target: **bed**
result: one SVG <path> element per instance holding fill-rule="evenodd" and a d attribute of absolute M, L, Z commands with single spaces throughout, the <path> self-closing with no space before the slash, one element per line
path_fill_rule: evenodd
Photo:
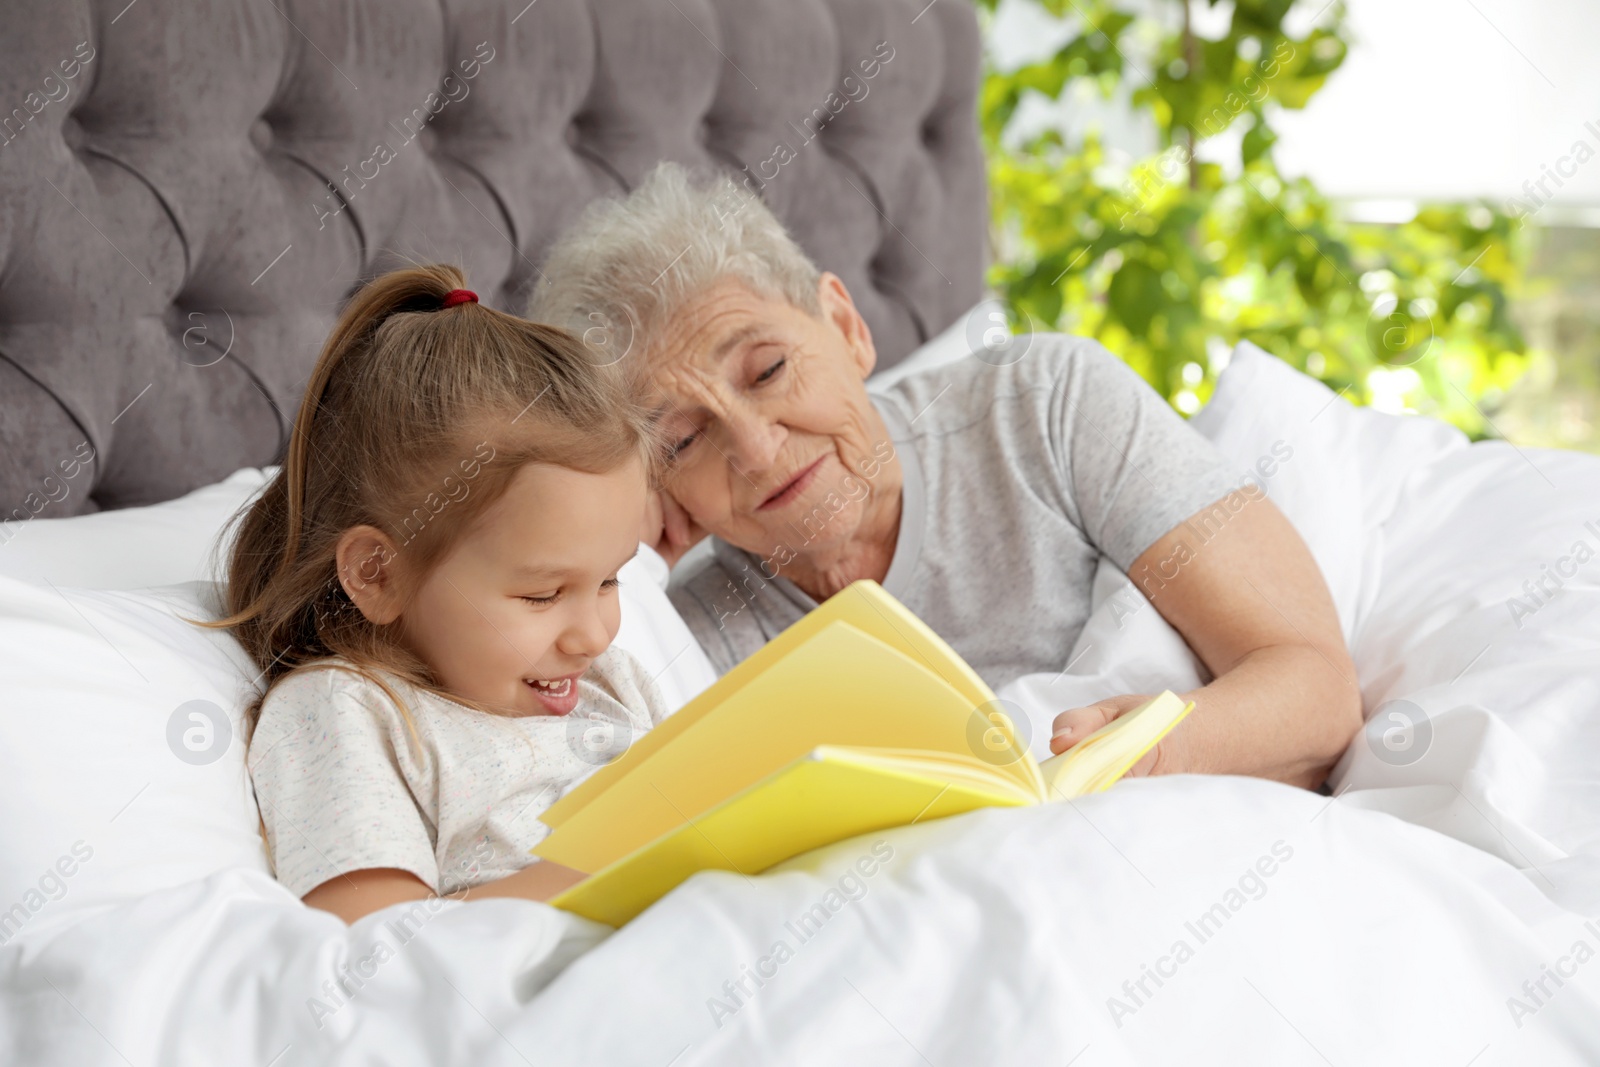
<path fill-rule="evenodd" d="M 1255 779 L 1189 776 L 1133 781 L 1070 804 L 972 814 L 839 843 L 755 878 L 707 871 L 618 932 L 527 901 L 499 900 L 389 908 L 351 927 L 302 905 L 272 879 L 243 762 L 238 712 L 256 674 L 235 643 L 179 620 L 216 608 L 217 531 L 269 476 L 323 331 L 353 285 L 405 257 L 457 259 L 488 303 L 519 308 L 553 232 L 587 200 L 633 183 L 657 159 L 755 169 L 838 88 L 858 49 L 890 40 L 896 56 L 766 191 L 811 255 L 843 276 L 862 304 L 884 359 L 875 382 L 968 355 L 984 257 L 983 170 L 973 120 L 979 47 L 973 11 L 955 0 L 540 0 L 533 3 L 247 3 L 173 11 L 117 1 L 52 7 L 7 27 L 0 83 L 29 113 L 0 151 L 0 684 L 0 1062 L 20 1064 L 1068 1064 L 1580 1064 L 1600 1056 L 1600 579 L 1600 460 L 1465 438 L 1441 423 L 1359 409 L 1252 345 L 1240 345 L 1195 424 L 1294 520 L 1328 578 L 1359 671 L 1368 722 L 1321 795 Z M 1107 692 L 1197 685 L 1202 668 L 1168 625 L 1103 563 L 1091 619 L 1057 673 L 1019 678 L 1000 693 L 1027 713 L 1039 751 L 1051 712 Z M 711 681 L 711 669 L 666 598 L 667 567 L 647 550 L 625 572 L 623 643 L 680 705 Z"/>

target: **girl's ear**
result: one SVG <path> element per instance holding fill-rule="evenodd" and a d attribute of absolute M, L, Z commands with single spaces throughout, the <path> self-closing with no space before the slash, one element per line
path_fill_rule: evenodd
<path fill-rule="evenodd" d="M 359 525 L 346 530 L 341 536 L 336 549 L 336 562 L 338 578 L 349 597 L 368 621 L 376 625 L 386 625 L 399 617 L 402 605 L 396 562 L 398 553 L 389 537 L 382 531 L 370 525 Z"/>

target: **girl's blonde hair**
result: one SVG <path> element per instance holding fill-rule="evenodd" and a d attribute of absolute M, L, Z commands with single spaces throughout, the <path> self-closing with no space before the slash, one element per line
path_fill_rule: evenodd
<path fill-rule="evenodd" d="M 346 529 L 367 523 L 385 532 L 407 559 L 406 600 L 464 531 L 501 495 L 522 465 L 541 463 L 604 474 L 637 457 L 651 487 L 659 486 L 663 445 L 622 366 L 602 363 L 568 332 L 470 302 L 442 308 L 447 293 L 466 286 L 462 272 L 452 265 L 425 265 L 386 273 L 359 290 L 344 308 L 312 371 L 281 468 L 254 502 L 229 520 L 239 528 L 229 558 L 225 618 L 195 624 L 233 630 L 265 680 L 246 711 L 247 731 L 252 732 L 267 694 L 284 676 L 328 657 L 341 657 L 387 693 L 410 722 L 405 703 L 373 668 L 383 668 L 416 687 L 486 711 L 492 709 L 442 689 L 427 664 L 397 642 L 393 625 L 374 625 L 351 602 L 336 572 L 335 546 Z"/>

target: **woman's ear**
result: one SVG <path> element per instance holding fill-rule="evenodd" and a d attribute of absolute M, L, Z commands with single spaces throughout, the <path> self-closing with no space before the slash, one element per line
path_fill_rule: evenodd
<path fill-rule="evenodd" d="M 822 319 L 840 332 L 849 348 L 863 380 L 871 374 L 876 362 L 876 352 L 869 327 L 860 314 L 841 279 L 831 272 L 823 271 L 819 281 L 818 294 Z"/>
<path fill-rule="evenodd" d="M 336 564 L 338 579 L 352 601 L 368 621 L 376 625 L 385 625 L 394 621 L 401 613 L 402 602 L 397 561 L 398 553 L 389 537 L 382 531 L 370 525 L 358 525 L 347 530 L 341 535 L 336 550 Z"/>

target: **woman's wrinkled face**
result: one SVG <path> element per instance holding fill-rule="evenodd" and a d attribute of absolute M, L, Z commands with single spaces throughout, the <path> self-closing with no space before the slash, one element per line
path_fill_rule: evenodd
<path fill-rule="evenodd" d="M 863 384 L 876 362 L 870 335 L 839 279 L 824 273 L 820 288 L 822 313 L 817 318 L 781 299 L 760 294 L 737 280 L 719 281 L 682 310 L 651 348 L 652 403 L 669 440 L 670 458 L 664 487 L 700 526 L 730 543 L 772 561 L 769 574 L 795 556 L 827 551 L 853 539 L 861 525 L 874 481 L 895 453 Z"/>

